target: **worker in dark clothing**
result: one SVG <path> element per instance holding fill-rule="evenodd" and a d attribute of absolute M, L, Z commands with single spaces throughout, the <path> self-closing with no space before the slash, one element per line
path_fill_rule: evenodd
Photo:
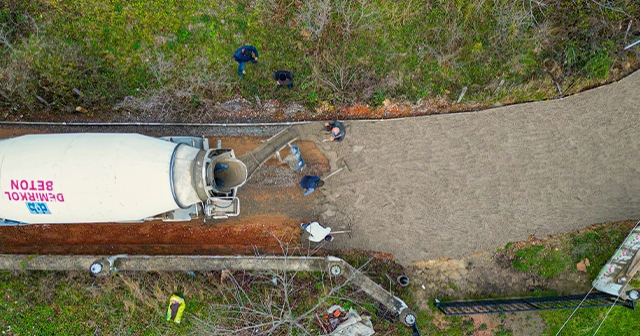
<path fill-rule="evenodd" d="M 330 142 L 331 141 L 340 142 L 345 139 L 344 138 L 346 134 L 346 131 L 343 123 L 338 121 L 328 121 L 330 122 L 325 122 L 325 129 L 327 132 L 331 132 Z"/>
<path fill-rule="evenodd" d="M 258 51 L 254 46 L 246 45 L 235 51 L 234 58 L 239 64 L 238 69 L 238 75 L 242 78 L 244 74 L 245 63 L 251 61 L 249 62 L 257 63 L 258 59 Z"/>
<path fill-rule="evenodd" d="M 291 72 L 284 70 L 279 70 L 275 72 L 273 77 L 276 81 L 277 85 L 277 89 L 278 89 L 282 86 L 286 86 L 290 89 L 294 86 L 292 81 L 294 77 L 294 76 Z"/>
<path fill-rule="evenodd" d="M 305 175 L 301 180 L 299 184 L 305 190 L 304 194 L 305 196 L 311 194 L 315 189 L 323 186 L 325 182 L 321 180 L 319 176 Z"/>

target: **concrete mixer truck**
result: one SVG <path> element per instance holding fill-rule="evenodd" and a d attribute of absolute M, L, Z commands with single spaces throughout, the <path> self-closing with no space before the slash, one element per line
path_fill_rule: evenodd
<path fill-rule="evenodd" d="M 243 162 L 237 159 L 232 149 L 210 148 L 206 138 L 190 137 L 171 137 L 155 138 L 138 134 L 111 134 L 84 133 L 80 134 L 53 134 L 27 135 L 9 139 L 0 140 L 0 225 L 119 222 L 131 222 L 158 219 L 165 221 L 187 221 L 194 218 L 217 219 L 239 215 L 240 202 L 236 195 L 237 189 L 245 183 L 247 178 L 247 169 Z"/>

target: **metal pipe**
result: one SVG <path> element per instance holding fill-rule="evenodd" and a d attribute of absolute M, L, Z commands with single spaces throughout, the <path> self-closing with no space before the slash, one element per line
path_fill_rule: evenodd
<path fill-rule="evenodd" d="M 39 126 L 94 126 L 98 127 L 117 126 L 178 126 L 201 127 L 244 127 L 267 126 L 289 126 L 310 123 L 310 121 L 291 122 L 271 123 L 180 123 L 170 122 L 166 123 L 148 122 L 149 123 L 141 122 L 113 122 L 109 123 L 105 122 L 91 122 L 87 123 L 77 122 L 39 122 L 17 121 L 0 121 L 0 125 L 16 125 Z"/>
<path fill-rule="evenodd" d="M 636 45 L 640 43 L 640 39 L 631 44 L 625 47 L 623 50 L 626 50 L 631 48 Z"/>

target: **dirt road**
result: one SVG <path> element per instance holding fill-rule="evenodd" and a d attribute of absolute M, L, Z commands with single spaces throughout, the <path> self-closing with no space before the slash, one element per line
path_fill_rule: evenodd
<path fill-rule="evenodd" d="M 640 71 L 619 82 L 560 100 L 517 105 L 478 112 L 430 116 L 398 120 L 347 123 L 347 138 L 341 143 L 322 142 L 328 137 L 319 123 L 296 126 L 303 140 L 312 140 L 329 161 L 333 171 L 344 166 L 344 170 L 330 178 L 324 188 L 308 197 L 302 197 L 297 182 L 302 174 L 326 171 L 326 160 L 314 149 L 303 149 L 303 156 L 312 167 L 296 175 L 278 165 L 268 166 L 242 188 L 243 214 L 239 219 L 253 222 L 252 215 L 287 215 L 292 221 L 283 224 L 277 217 L 271 216 L 275 224 L 296 230 L 298 222 L 319 218 L 322 223 L 336 230 L 352 228 L 353 236 L 340 235 L 326 248 L 347 249 L 356 248 L 390 253 L 405 266 L 420 260 L 444 257 L 460 258 L 474 252 L 491 250 L 510 241 L 522 240 L 532 235 L 542 238 L 548 235 L 571 231 L 596 223 L 640 218 Z M 214 130 L 191 128 L 182 130 L 161 128 L 154 131 L 166 134 L 216 133 L 234 135 L 250 135 L 257 132 L 254 128 L 242 132 L 234 129 Z M 27 129 L 6 129 L 0 129 L 1 138 L 34 132 Z M 244 142 L 258 144 L 260 139 L 229 144 L 240 155 Z M 106 131 L 142 131 L 110 128 Z M 255 237 L 249 235 L 247 244 L 255 243 Z M 73 128 L 65 131 L 92 131 Z"/>
<path fill-rule="evenodd" d="M 579 229 L 594 223 L 640 218 L 640 71 L 619 82 L 560 100 L 533 103 L 497 108 L 479 112 L 430 116 L 401 120 L 347 123 L 347 138 L 341 143 L 321 142 L 328 137 L 317 123 L 300 126 L 305 137 L 314 141 L 330 160 L 333 170 L 346 166 L 344 170 L 329 179 L 316 206 L 322 223 L 339 230 L 351 226 L 353 237 L 339 236 L 331 245 L 335 248 L 357 248 L 392 253 L 397 260 L 406 265 L 420 260 L 444 257 L 458 258 L 477 251 L 491 250 L 510 241 L 521 240 L 531 235 L 538 237 Z"/>

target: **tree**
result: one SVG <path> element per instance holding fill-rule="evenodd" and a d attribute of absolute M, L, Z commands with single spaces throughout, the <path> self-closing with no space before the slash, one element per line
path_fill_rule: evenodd
<path fill-rule="evenodd" d="M 235 272 L 223 271 L 219 291 L 223 303 L 210 304 L 209 315 L 206 319 L 194 317 L 195 321 L 194 334 L 225 335 L 315 335 L 328 332 L 317 323 L 321 318 L 317 313 L 324 310 L 336 301 L 359 302 L 349 295 L 354 294 L 349 285 L 354 276 L 346 278 L 321 272 L 306 272 L 294 271 L 285 266 L 283 269 L 277 270 L 249 272 Z M 291 240 L 287 243 L 278 238 L 285 261 L 303 252 L 299 245 Z M 304 256 L 308 257 L 318 250 L 308 248 Z M 366 267 L 368 262 L 361 267 Z"/>

